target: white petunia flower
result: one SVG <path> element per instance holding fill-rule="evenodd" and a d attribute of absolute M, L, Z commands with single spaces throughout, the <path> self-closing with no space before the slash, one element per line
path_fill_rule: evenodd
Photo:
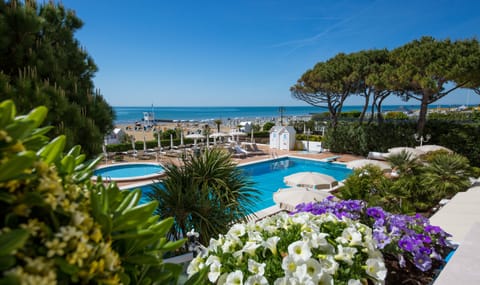
<path fill-rule="evenodd" d="M 237 285 L 242 285 L 243 283 L 243 275 L 242 271 L 238 270 L 228 274 L 226 280 L 226 284 Z"/>
<path fill-rule="evenodd" d="M 311 256 L 312 254 L 309 246 L 307 242 L 301 241 L 291 243 L 288 247 L 288 254 L 293 257 L 294 260 L 299 261 L 304 261 L 308 260 Z"/>
<path fill-rule="evenodd" d="M 255 254 L 256 249 L 262 245 L 255 242 L 247 241 L 249 242 L 246 242 L 242 250 L 244 252 L 250 255 L 250 256 L 254 256 Z"/>
<path fill-rule="evenodd" d="M 313 248 L 325 247 L 329 245 L 327 240 L 326 239 L 329 235 L 330 234 L 315 232 L 313 232 L 310 236 L 309 241 L 310 239 L 309 245 Z"/>
<path fill-rule="evenodd" d="M 200 256 L 197 256 L 190 262 L 188 267 L 187 269 L 187 273 L 189 277 L 193 275 L 205 267 L 205 264 Z"/>
<path fill-rule="evenodd" d="M 256 231 L 249 231 L 247 232 L 248 234 L 248 239 L 249 241 L 262 242 L 263 240 L 263 238 L 260 232 Z"/>
<path fill-rule="evenodd" d="M 387 270 L 385 266 L 385 264 L 381 258 L 368 258 L 366 262 L 366 270 L 367 274 L 377 279 L 378 280 L 383 280 L 385 279 L 387 274 Z"/>
<path fill-rule="evenodd" d="M 207 259 L 205 263 L 208 266 L 213 263 L 218 262 L 216 263 L 220 263 L 220 259 L 219 257 L 214 255 L 210 255 Z"/>
<path fill-rule="evenodd" d="M 269 238 L 264 242 L 263 246 L 271 251 L 273 255 L 277 255 L 277 244 L 280 239 L 280 237 L 276 236 L 274 236 Z"/>
<path fill-rule="evenodd" d="M 306 261 L 305 266 L 306 264 L 306 272 L 310 277 L 313 281 L 318 282 L 318 281 L 321 277 L 323 273 L 321 264 L 315 259 L 311 258 L 310 259 Z"/>
<path fill-rule="evenodd" d="M 350 246 L 357 246 L 362 244 L 362 235 L 357 229 L 350 227 L 348 227 L 343 230 L 341 238 L 337 238 L 337 240 L 342 240 L 338 242 L 340 242 L 344 244 L 346 244 Z"/>
<path fill-rule="evenodd" d="M 249 259 L 248 262 L 248 271 L 254 274 L 263 276 L 265 272 L 265 268 L 266 264 L 264 263 L 259 263 L 252 259 Z"/>
<path fill-rule="evenodd" d="M 226 236 L 231 239 L 235 240 L 239 240 L 246 232 L 246 228 L 245 224 L 236 224 L 231 227 Z"/>
<path fill-rule="evenodd" d="M 291 277 L 283 277 L 279 278 L 274 281 L 274 285 L 299 285 L 300 283 L 297 278 Z"/>
<path fill-rule="evenodd" d="M 348 285 L 361 285 L 363 284 L 359 281 L 361 280 L 354 279 L 350 279 L 347 284 Z"/>
<path fill-rule="evenodd" d="M 336 262 L 333 256 L 329 255 L 325 256 L 322 256 L 319 260 L 319 261 L 322 266 L 322 270 L 330 275 L 334 275 L 338 269 L 339 267 L 339 266 L 338 262 Z"/>
<path fill-rule="evenodd" d="M 253 275 L 248 277 L 245 283 L 247 285 L 268 285 L 268 281 L 264 276 L 260 275 Z"/>
<path fill-rule="evenodd" d="M 338 245 L 337 249 L 339 250 L 335 256 L 336 261 L 337 260 L 340 260 L 346 262 L 347 264 L 352 265 L 353 263 L 353 259 L 355 255 L 358 251 L 356 248 L 348 247 L 343 247 L 342 245 Z"/>
<path fill-rule="evenodd" d="M 287 276 L 292 275 L 296 270 L 298 264 L 297 263 L 293 258 L 293 257 L 289 255 L 285 257 L 284 257 L 282 261 L 282 268 Z"/>
<path fill-rule="evenodd" d="M 208 278 L 210 282 L 215 283 L 219 277 L 221 273 L 221 263 L 216 261 L 210 264 L 210 270 L 208 274 Z"/>
<path fill-rule="evenodd" d="M 226 240 L 221 247 L 223 252 L 226 253 L 228 253 L 234 251 L 235 247 L 236 244 L 230 240 Z"/>

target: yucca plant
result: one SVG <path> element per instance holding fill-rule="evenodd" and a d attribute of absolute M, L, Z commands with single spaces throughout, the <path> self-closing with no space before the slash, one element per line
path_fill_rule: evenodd
<path fill-rule="evenodd" d="M 461 155 L 457 154 L 440 153 L 430 159 L 430 163 L 425 166 L 421 180 L 422 186 L 429 192 L 433 199 L 439 200 L 443 198 L 450 198 L 460 191 L 466 190 L 470 185 L 469 177 L 472 174 L 470 165 L 468 159 Z"/>
<path fill-rule="evenodd" d="M 247 215 L 252 213 L 251 208 L 254 204 L 258 191 L 252 188 L 252 184 L 242 172 L 233 162 L 229 154 L 219 149 L 206 150 L 201 156 L 190 156 L 183 160 L 182 166 L 167 166 L 165 180 L 153 187 L 153 191 L 149 195 L 149 199 L 159 201 L 159 206 L 155 212 L 162 217 L 171 216 L 175 218 L 175 230 L 170 233 L 177 238 L 184 237 L 188 231 L 193 229 L 200 233 L 200 241 L 205 244 L 213 237 L 226 232 L 230 224 L 235 221 L 244 221 Z"/>

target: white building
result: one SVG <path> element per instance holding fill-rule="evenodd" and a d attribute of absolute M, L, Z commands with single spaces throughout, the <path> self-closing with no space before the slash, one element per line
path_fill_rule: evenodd
<path fill-rule="evenodd" d="M 274 149 L 287 150 L 293 150 L 295 146 L 296 138 L 296 133 L 295 129 L 291 126 L 273 126 L 270 131 L 270 148 Z"/>
<path fill-rule="evenodd" d="M 240 129 L 240 131 L 246 133 L 250 133 L 252 128 L 252 122 L 250 121 L 243 121 L 245 122 L 241 122 L 239 123 Z"/>
<path fill-rule="evenodd" d="M 111 133 L 105 136 L 105 143 L 108 144 L 117 144 L 121 143 L 123 139 L 126 134 L 121 128 L 115 128 Z"/>

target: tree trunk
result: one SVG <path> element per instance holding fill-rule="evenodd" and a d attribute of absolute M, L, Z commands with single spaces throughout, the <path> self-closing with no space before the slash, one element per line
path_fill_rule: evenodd
<path fill-rule="evenodd" d="M 365 114 L 367 110 L 369 105 L 369 101 L 371 93 L 370 89 L 368 92 L 365 92 L 365 103 L 362 111 L 360 115 L 359 120 L 360 124 L 362 124 L 365 116 Z"/>
<path fill-rule="evenodd" d="M 424 94 L 422 98 L 420 109 L 420 111 L 417 123 L 417 133 L 419 136 L 423 135 L 424 129 L 426 124 L 426 120 L 428 108 L 428 104 L 430 96 L 429 94 Z"/>

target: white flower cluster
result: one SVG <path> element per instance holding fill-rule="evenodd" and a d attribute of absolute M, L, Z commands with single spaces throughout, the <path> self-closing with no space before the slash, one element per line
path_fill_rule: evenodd
<path fill-rule="evenodd" d="M 339 279 L 350 285 L 365 284 L 366 279 L 370 279 L 374 284 L 383 284 L 386 274 L 386 269 L 381 252 L 375 247 L 370 228 L 360 223 L 347 219 L 339 220 L 332 214 L 314 215 L 307 213 L 300 213 L 293 215 L 281 213 L 255 223 L 233 225 L 226 235 L 220 235 L 218 239 L 212 239 L 206 253 L 198 256 L 190 263 L 187 271 L 190 277 L 201 270 L 208 270 L 208 280 L 213 284 L 245 284 L 249 285 L 258 284 L 333 284 Z"/>

